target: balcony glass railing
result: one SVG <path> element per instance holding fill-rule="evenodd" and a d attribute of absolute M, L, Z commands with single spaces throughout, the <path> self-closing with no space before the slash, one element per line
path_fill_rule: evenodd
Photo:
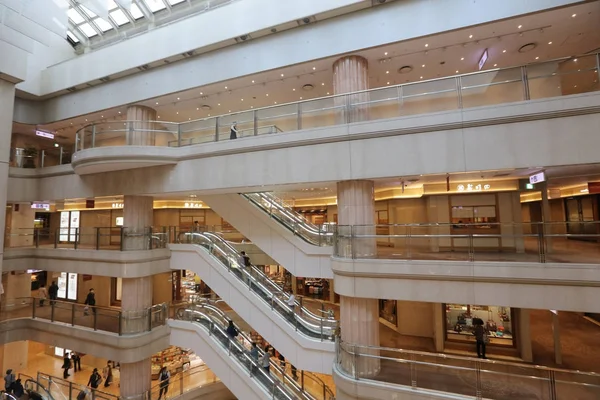
<path fill-rule="evenodd" d="M 357 93 L 351 93 L 249 110 L 181 123 L 158 121 L 125 121 L 91 124 L 80 129 L 77 133 L 75 146 L 77 150 L 99 147 L 134 145 L 176 147 L 187 145 L 230 140 L 230 126 L 237 123 L 238 139 L 262 135 L 333 126 L 358 121 L 369 121 L 486 106 L 591 92 L 600 90 L 598 69 L 600 64 L 598 53 L 507 68 L 487 70 L 473 73 L 374 89 Z"/>
<path fill-rule="evenodd" d="M 290 364 L 277 359 L 271 358 L 270 363 L 270 373 L 278 382 L 282 386 L 286 388 L 288 392 L 295 393 L 298 398 L 331 400 L 336 399 L 333 391 L 317 376 L 307 371 L 298 371 Z M 184 306 L 177 309 L 176 313 L 177 319 L 192 320 L 200 315 L 211 318 L 213 323 L 218 324 L 221 328 L 226 330 L 231 317 L 220 309 L 215 302 L 208 299 L 206 299 L 197 303 Z M 249 354 L 252 339 L 238 326 L 234 324 L 239 334 L 232 342 L 236 342 Z M 260 360 L 265 353 L 263 349 L 257 347 L 258 353 L 256 360 Z"/>
<path fill-rule="evenodd" d="M 215 234 L 207 232 L 203 233 L 183 233 L 180 242 L 198 245 L 215 259 L 221 267 L 225 268 L 239 281 L 248 287 L 249 291 L 256 295 L 256 299 L 265 303 L 280 317 L 289 324 L 298 332 L 311 338 L 326 341 L 333 340 L 333 336 L 338 323 L 333 317 L 323 317 L 316 314 L 307 308 L 299 301 L 295 301 L 293 307 L 288 302 L 290 295 L 286 293 L 262 271 L 254 266 L 244 266 L 240 255 L 232 245 Z"/>
<path fill-rule="evenodd" d="M 6 233 L 5 238 L 5 248 L 25 248 L 29 247 L 44 248 L 87 249 L 100 250 L 118 250 L 123 251 L 146 250 L 165 248 L 169 242 L 169 229 L 148 227 L 141 229 L 136 229 L 125 227 L 91 227 L 89 228 L 59 228 L 55 229 L 33 228 L 18 228 Z"/>
<path fill-rule="evenodd" d="M 307 221 L 303 216 L 292 209 L 292 207 L 283 200 L 268 192 L 260 192 L 258 193 L 252 193 L 240 194 L 245 198 L 264 211 L 272 218 L 284 226 L 296 235 L 312 245 L 321 246 L 331 246 L 333 243 L 333 225 L 325 225 L 317 226 Z"/>
<path fill-rule="evenodd" d="M 596 221 L 583 222 L 515 223 L 476 223 L 472 224 L 456 223 L 365 225 L 337 225 L 335 234 L 334 257 L 356 259 L 438 260 L 467 261 L 492 261 L 515 262 L 597 263 L 600 256 L 600 222 Z"/>
<path fill-rule="evenodd" d="M 159 304 L 145 309 L 133 311 L 127 311 L 99 306 L 89 307 L 84 304 L 66 301 L 45 299 L 42 306 L 41 299 L 30 297 L 7 299 L 0 304 L 0 321 L 4 321 L 21 318 L 28 318 L 60 323 L 80 327 L 90 328 L 94 330 L 114 333 L 120 336 L 137 334 L 150 331 L 158 327 L 165 325 L 169 310 L 167 304 Z"/>
<path fill-rule="evenodd" d="M 11 148 L 10 165 L 11 167 L 24 168 L 41 168 L 67 164 L 71 164 L 71 156 L 75 149 L 73 144 L 70 148 L 62 146 L 46 148 L 47 149 L 27 148 Z"/>
<path fill-rule="evenodd" d="M 501 400 L 524 399 L 555 400 L 570 399 L 592 400 L 600 398 L 600 374 L 550 368 L 538 366 L 447 355 L 404 350 L 391 348 L 362 346 L 341 342 L 337 346 L 336 364 L 339 371 L 350 379 L 375 381 L 379 384 L 383 383 L 448 393 L 463 397 L 475 399 L 494 399 Z"/>

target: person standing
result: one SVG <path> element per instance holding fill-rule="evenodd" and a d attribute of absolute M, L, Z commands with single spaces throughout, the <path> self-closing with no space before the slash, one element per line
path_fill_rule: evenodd
<path fill-rule="evenodd" d="M 58 286 L 54 280 L 48 289 L 48 293 L 50 300 L 50 304 L 53 305 L 54 305 L 57 298 L 58 290 L 59 289 Z"/>
<path fill-rule="evenodd" d="M 75 352 L 72 352 L 71 355 L 71 359 L 73 366 L 73 370 L 74 372 L 81 371 L 81 358 L 79 354 Z"/>
<path fill-rule="evenodd" d="M 84 304 L 91 308 L 95 316 L 96 314 L 97 311 L 95 306 L 96 302 L 95 297 L 95 293 L 93 288 L 91 288 L 88 293 L 85 301 Z"/>
<path fill-rule="evenodd" d="M 476 349 L 478 358 L 486 359 L 486 346 L 488 339 L 487 334 L 483 325 L 483 321 L 479 318 L 473 319 L 474 329 L 473 333 L 476 339 Z"/>
<path fill-rule="evenodd" d="M 259 359 L 259 353 L 258 348 L 256 342 L 252 342 L 250 353 L 250 356 L 253 363 L 251 366 L 251 370 L 253 373 L 256 372 L 256 365 L 258 365 Z"/>
<path fill-rule="evenodd" d="M 25 393 L 24 388 L 21 382 L 21 379 L 17 379 L 13 385 L 13 389 L 12 393 L 17 399 L 21 399 Z"/>
<path fill-rule="evenodd" d="M 265 351 L 260 361 L 261 361 L 261 365 L 268 376 L 270 372 L 270 357 L 269 346 L 265 347 Z"/>
<path fill-rule="evenodd" d="M 169 385 L 170 373 L 167 368 L 166 366 L 162 366 L 159 372 L 159 377 L 160 387 L 159 396 L 158 400 L 160 400 L 164 394 L 165 398 L 166 398 L 168 390 Z"/>
<path fill-rule="evenodd" d="M 48 296 L 47 290 L 44 284 L 42 284 L 38 290 L 39 306 L 42 307 L 44 306 L 44 303 Z"/>
<path fill-rule="evenodd" d="M 4 378 L 5 384 L 5 389 L 6 393 L 12 393 L 13 389 L 13 386 L 16 380 L 16 378 L 14 374 L 12 369 L 8 369 Z"/>
<path fill-rule="evenodd" d="M 230 131 L 230 140 L 237 139 L 238 130 L 237 127 L 237 123 L 234 121 L 231 126 Z"/>
<path fill-rule="evenodd" d="M 113 380 L 113 376 L 111 364 L 111 361 L 109 360 L 103 370 L 104 386 L 105 388 L 110 386 L 111 383 L 112 385 Z"/>
<path fill-rule="evenodd" d="M 63 378 L 66 379 L 70 376 L 69 372 L 68 372 L 71 367 L 71 360 L 68 353 L 65 353 L 62 367 L 63 371 Z"/>

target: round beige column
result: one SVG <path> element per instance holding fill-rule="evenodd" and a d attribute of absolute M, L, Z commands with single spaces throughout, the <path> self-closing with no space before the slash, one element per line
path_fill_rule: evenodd
<path fill-rule="evenodd" d="M 333 65 L 333 90 L 335 95 L 355 92 L 364 91 L 369 89 L 368 71 L 368 62 L 364 57 L 352 55 L 339 58 Z M 368 107 L 367 103 L 369 99 L 369 93 L 360 93 L 346 96 L 339 96 L 335 98 L 335 105 L 342 107 L 343 111 L 337 115 L 337 121 L 339 124 L 356 122 L 368 120 Z"/>
<path fill-rule="evenodd" d="M 352 226 L 352 233 L 360 235 L 371 235 L 375 233 L 374 227 L 375 219 L 374 192 L 374 182 L 365 180 L 337 182 L 338 225 L 343 226 Z M 345 343 L 379 347 L 380 343 L 379 334 L 379 321 L 378 300 L 340 296 L 340 323 L 342 339 Z M 352 254 L 357 258 L 374 258 L 376 254 L 376 238 L 353 238 L 350 245 Z M 380 370 L 380 359 L 363 356 L 357 358 L 356 370 L 360 377 L 376 376 Z M 379 356 L 378 350 L 356 349 L 358 353 L 374 356 Z M 345 370 L 351 370 L 351 365 L 345 365 Z M 346 359 L 347 363 L 353 363 L 352 359 Z"/>
<path fill-rule="evenodd" d="M 150 322 L 148 315 L 142 311 L 152 306 L 153 286 L 152 276 L 140 278 L 122 278 L 122 287 L 121 308 L 124 319 L 122 326 L 123 332 L 138 332 L 147 330 Z M 147 231 L 153 224 L 153 198 L 148 196 L 124 196 L 124 226 L 127 234 L 145 234 L 141 236 L 125 237 L 124 249 L 147 250 L 148 238 Z M 147 359 L 134 363 L 121 363 L 120 372 L 120 395 L 125 398 L 136 396 L 151 389 L 151 360 Z"/>
<path fill-rule="evenodd" d="M 155 128 L 157 116 L 156 111 L 149 107 L 136 105 L 134 106 L 129 106 L 127 110 L 127 119 L 128 123 L 127 130 L 127 144 L 137 146 L 154 146 L 156 138 Z"/>

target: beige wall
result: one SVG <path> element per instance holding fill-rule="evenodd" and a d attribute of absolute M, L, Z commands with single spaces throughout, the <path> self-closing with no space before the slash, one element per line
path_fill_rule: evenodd
<path fill-rule="evenodd" d="M 99 276 L 91 276 L 91 280 L 83 281 L 83 274 L 78 274 L 78 302 L 83 303 L 90 289 L 93 288 L 95 292 L 96 306 L 109 307 L 111 304 L 111 277 Z"/>
<path fill-rule="evenodd" d="M 4 296 L 5 299 L 11 299 L 22 297 L 27 297 L 31 296 L 31 274 L 15 272 L 9 272 L 2 275 L 2 283 L 5 291 Z"/>
<path fill-rule="evenodd" d="M 12 369 L 16 376 L 17 371 L 27 368 L 27 364 L 29 351 L 28 341 L 17 341 L 0 346 L 0 357 L 2 360 L 2 371 L 3 375 L 8 369 Z"/>
<path fill-rule="evenodd" d="M 171 272 L 153 275 L 153 299 L 152 303 L 157 304 L 166 302 L 170 302 L 172 298 L 172 291 Z"/>
<path fill-rule="evenodd" d="M 436 303 L 401 301 L 397 301 L 398 331 L 401 334 L 405 335 L 432 338 L 434 337 L 434 306 L 440 306 Z"/>
<path fill-rule="evenodd" d="M 31 208 L 31 203 L 21 203 L 17 205 L 20 210 L 16 211 L 16 206 L 14 203 L 10 210 L 10 216 L 7 222 L 10 221 L 10 236 L 7 237 L 7 246 L 14 247 L 31 246 L 33 243 L 33 233 L 35 214 L 35 210 Z"/>

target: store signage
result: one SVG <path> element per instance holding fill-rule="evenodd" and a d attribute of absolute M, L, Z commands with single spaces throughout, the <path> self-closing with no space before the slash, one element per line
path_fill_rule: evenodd
<path fill-rule="evenodd" d="M 112 208 L 124 208 L 124 204 L 122 203 L 112 203 Z"/>
<path fill-rule="evenodd" d="M 535 188 L 533 187 L 535 187 L 533 183 L 527 183 L 526 182 L 525 187 L 527 190 L 531 190 Z"/>
<path fill-rule="evenodd" d="M 41 131 L 37 131 L 36 129 L 36 136 L 42 137 L 50 139 L 54 139 L 55 137 L 56 136 L 52 133 Z"/>
<path fill-rule="evenodd" d="M 116 221 L 115 222 L 116 226 L 123 226 L 124 221 L 124 217 L 116 217 Z"/>
<path fill-rule="evenodd" d="M 33 209 L 42 209 L 48 211 L 50 210 L 50 204 L 46 203 L 35 203 L 31 205 L 32 210 Z"/>
<path fill-rule="evenodd" d="M 530 176 L 528 181 L 532 184 L 540 183 L 545 181 L 546 179 L 544 171 Z"/>
<path fill-rule="evenodd" d="M 202 203 L 187 203 L 187 201 L 184 205 L 184 208 L 202 208 Z"/>
<path fill-rule="evenodd" d="M 456 190 L 459 192 L 474 192 L 487 191 L 491 189 L 491 185 L 489 184 L 475 184 L 470 183 L 466 184 L 458 184 Z"/>
<path fill-rule="evenodd" d="M 93 208 L 91 209 L 95 208 L 95 200 L 91 199 L 93 200 L 86 200 L 86 208 Z"/>
<path fill-rule="evenodd" d="M 483 70 L 482 69 L 484 66 L 489 57 L 487 48 L 485 49 L 480 59 L 478 64 L 479 70 Z"/>
<path fill-rule="evenodd" d="M 600 193 L 600 182 L 588 182 L 588 193 L 591 194 L 596 194 Z"/>

